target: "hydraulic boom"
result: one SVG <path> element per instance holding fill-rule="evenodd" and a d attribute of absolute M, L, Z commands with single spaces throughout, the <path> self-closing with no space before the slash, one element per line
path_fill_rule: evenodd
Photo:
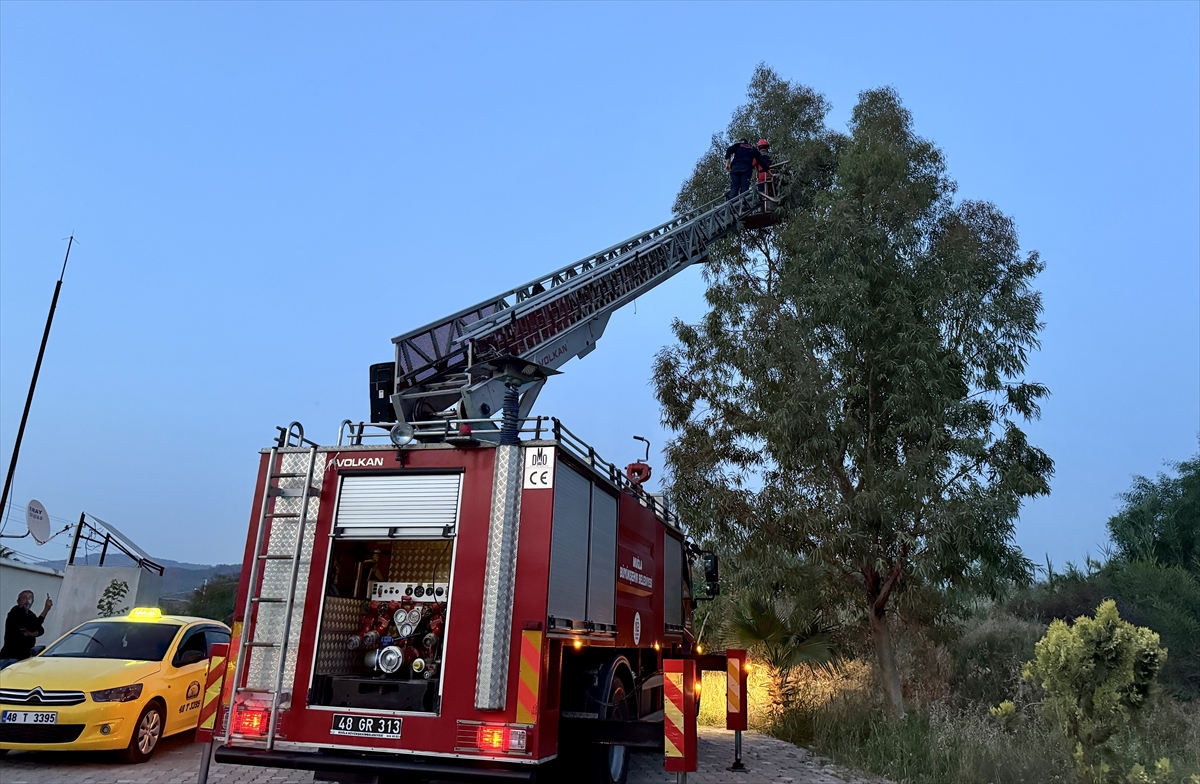
<path fill-rule="evenodd" d="M 502 409 L 505 386 L 484 364 L 497 357 L 514 357 L 540 367 L 543 374 L 593 350 L 614 311 L 666 281 L 687 266 L 707 260 L 709 245 L 738 228 L 748 218 L 760 217 L 777 199 L 764 199 L 754 188 L 731 200 L 719 199 L 609 248 L 448 317 L 394 338 L 395 362 L 372 366 L 372 421 L 422 421 L 449 415 L 467 419 L 486 419 Z M 544 382 L 544 377 L 521 385 L 520 416 L 527 416 Z"/>

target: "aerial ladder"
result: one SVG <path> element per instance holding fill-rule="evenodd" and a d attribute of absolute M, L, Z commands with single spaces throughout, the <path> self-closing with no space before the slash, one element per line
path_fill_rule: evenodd
<path fill-rule="evenodd" d="M 527 417 L 547 377 L 573 358 L 587 356 L 601 338 L 612 313 L 692 265 L 707 261 L 710 245 L 741 227 L 760 228 L 777 222 L 785 161 L 775 165 L 762 192 L 754 187 L 732 199 L 721 198 L 606 249 L 452 315 L 394 338 L 395 361 L 371 366 L 371 418 L 374 423 L 398 422 L 407 425 L 452 420 L 474 422 L 473 438 L 497 439 L 500 430 L 491 422 L 515 391 L 519 400 L 517 417 Z"/>

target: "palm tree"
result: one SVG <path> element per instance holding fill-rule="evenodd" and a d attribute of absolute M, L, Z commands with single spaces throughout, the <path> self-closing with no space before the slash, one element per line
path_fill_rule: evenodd
<path fill-rule="evenodd" d="M 840 657 L 833 644 L 831 628 L 822 625 L 818 619 L 804 617 L 792 603 L 782 599 L 769 601 L 756 597 L 745 597 L 734 605 L 732 616 L 726 624 L 726 642 L 741 647 L 766 664 L 770 672 L 773 708 L 777 715 L 790 706 L 794 695 L 794 673 L 801 666 L 832 673 L 840 666 Z"/>

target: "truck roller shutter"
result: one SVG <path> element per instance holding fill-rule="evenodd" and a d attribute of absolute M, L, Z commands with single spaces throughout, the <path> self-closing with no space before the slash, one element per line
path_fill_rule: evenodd
<path fill-rule="evenodd" d="M 575 471 L 559 462 L 555 478 L 548 613 L 557 619 L 585 620 L 588 567 L 589 523 L 591 501 L 591 483 Z"/>
<path fill-rule="evenodd" d="M 615 623 L 616 560 L 617 538 L 617 500 L 598 488 L 593 488 L 592 495 L 591 545 L 589 565 L 588 612 L 586 620 L 610 625 Z"/>
<path fill-rule="evenodd" d="M 345 476 L 342 480 L 335 523 L 336 534 L 340 537 L 365 538 L 430 538 L 453 534 L 458 520 L 461 473 L 379 476 Z"/>
<path fill-rule="evenodd" d="M 682 595 L 683 565 L 682 542 L 667 534 L 664 538 L 664 622 L 669 625 L 681 626 L 683 622 L 682 609 Z"/>

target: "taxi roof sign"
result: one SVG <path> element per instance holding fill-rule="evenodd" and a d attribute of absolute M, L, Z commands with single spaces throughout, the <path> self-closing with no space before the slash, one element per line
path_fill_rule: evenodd
<path fill-rule="evenodd" d="M 135 608 L 129 612 L 130 619 L 159 620 L 162 616 L 162 610 L 156 607 L 148 608 Z"/>

